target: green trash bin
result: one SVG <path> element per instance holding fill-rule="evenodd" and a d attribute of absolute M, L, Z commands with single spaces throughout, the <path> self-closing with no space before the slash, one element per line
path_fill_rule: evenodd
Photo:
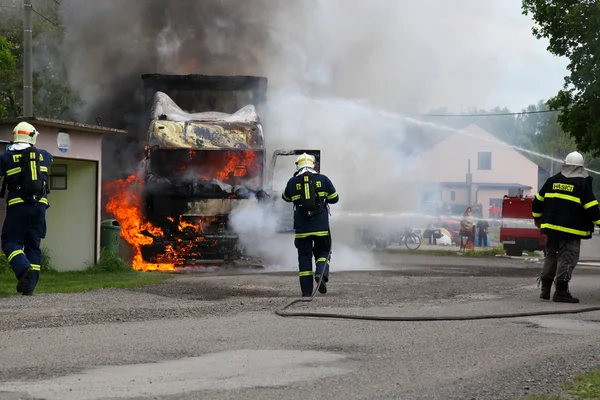
<path fill-rule="evenodd" d="M 115 254 L 119 254 L 120 239 L 120 235 L 121 227 L 117 220 L 111 219 L 113 220 L 106 220 L 101 222 L 101 238 L 100 243 L 101 247 L 111 251 L 115 253 Z"/>

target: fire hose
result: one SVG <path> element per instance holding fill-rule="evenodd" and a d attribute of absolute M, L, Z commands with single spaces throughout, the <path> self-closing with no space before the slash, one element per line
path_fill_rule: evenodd
<path fill-rule="evenodd" d="M 413 322 L 418 321 L 422 322 L 441 321 L 461 321 L 491 319 L 506 319 L 524 317 L 585 313 L 587 312 L 600 311 L 600 306 L 560 310 L 553 310 L 512 313 L 492 314 L 480 314 L 460 316 L 416 316 L 412 317 L 404 316 L 386 316 L 366 315 L 310 312 L 286 312 L 285 310 L 298 303 L 310 303 L 315 297 L 318 289 L 324 277 L 324 273 L 322 273 L 318 282 L 310 297 L 296 299 L 288 303 L 279 309 L 275 310 L 275 314 L 282 317 L 305 317 L 360 320 L 381 321 L 396 321 Z M 327 257 L 326 266 L 328 265 L 331 257 L 331 250 Z"/>

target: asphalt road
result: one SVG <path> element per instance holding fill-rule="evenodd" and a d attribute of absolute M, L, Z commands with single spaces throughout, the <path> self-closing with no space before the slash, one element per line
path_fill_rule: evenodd
<path fill-rule="evenodd" d="M 322 399 L 506 399 L 517 395 L 551 393 L 573 375 L 600 367 L 600 312 L 572 315 L 496 320 L 441 322 L 378 322 L 278 317 L 272 311 L 295 298 L 298 292 L 297 274 L 280 272 L 265 274 L 187 274 L 169 282 L 132 290 L 104 290 L 83 294 L 1 298 L 0 304 L 0 399 L 92 400 L 123 399 Z M 600 304 L 600 269 L 591 267 L 577 268 L 571 289 L 583 302 L 576 306 L 539 301 L 535 280 L 540 266 L 524 260 L 495 258 L 485 259 L 384 254 L 377 257 L 382 270 L 332 272 L 329 294 L 294 308 L 318 311 L 388 315 L 460 315 L 575 308 Z"/>

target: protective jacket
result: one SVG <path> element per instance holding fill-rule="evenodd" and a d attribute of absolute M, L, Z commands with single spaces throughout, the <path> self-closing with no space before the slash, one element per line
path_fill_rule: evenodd
<path fill-rule="evenodd" d="M 319 236 L 327 236 L 329 229 L 329 216 L 327 204 L 334 204 L 339 201 L 339 197 L 333 184 L 329 178 L 322 174 L 314 173 L 316 191 L 323 201 L 324 206 L 322 210 L 309 217 L 297 207 L 301 204 L 302 194 L 302 184 L 304 174 L 299 174 L 291 178 L 288 182 L 282 196 L 283 200 L 294 203 L 294 228 L 297 238 L 307 237 L 312 235 Z"/>
<path fill-rule="evenodd" d="M 600 212 L 599 203 L 595 197 L 589 179 L 582 176 L 567 177 L 561 172 L 548 179 L 533 200 L 532 207 L 532 214 L 534 219 L 539 222 L 542 233 L 547 234 L 551 233 L 557 234 L 566 240 L 575 239 L 589 239 L 594 230 L 594 224 L 600 224 Z"/>
<path fill-rule="evenodd" d="M 6 197 L 8 206 L 25 203 L 27 199 L 23 198 L 19 185 L 21 181 L 20 174 L 22 173 L 20 163 L 21 151 L 9 149 L 0 156 L 0 177 L 4 178 L 3 185 L 5 182 L 8 193 Z M 39 160 L 40 171 L 42 175 L 42 179 L 47 182 L 48 178 L 48 169 L 52 162 L 53 158 L 51 154 L 45 150 L 38 148 L 39 154 Z M 44 195 L 38 202 L 49 206 L 47 195 Z M 31 173 L 29 170 L 24 173 Z"/>

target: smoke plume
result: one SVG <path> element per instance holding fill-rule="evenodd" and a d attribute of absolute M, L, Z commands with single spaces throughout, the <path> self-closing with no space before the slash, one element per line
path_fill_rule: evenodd
<path fill-rule="evenodd" d="M 132 134 L 124 140 L 108 139 L 105 145 L 104 175 L 109 178 L 128 174 L 135 169 L 140 158 L 147 121 L 142 105 L 141 75 L 145 73 L 231 75 L 260 75 L 269 78 L 267 114 L 263 116 L 268 150 L 297 147 L 321 149 L 323 159 L 321 169 L 336 185 L 341 201 L 332 207 L 332 213 L 356 212 L 411 211 L 418 201 L 417 194 L 410 190 L 410 183 L 420 181 L 423 129 L 403 118 L 383 110 L 409 115 L 429 107 L 447 104 L 459 94 L 472 98 L 484 97 L 503 64 L 494 62 L 501 49 L 478 49 L 477 55 L 468 49 L 473 44 L 462 40 L 454 26 L 459 20 L 463 33 L 478 29 L 481 43 L 493 38 L 494 29 L 481 29 L 478 23 L 501 6 L 484 7 L 479 0 L 428 2 L 408 2 L 381 0 L 278 0 L 138 0 L 134 1 L 108 0 L 97 1 L 63 0 L 61 8 L 62 22 L 65 26 L 64 57 L 70 86 L 82 97 L 83 104 L 77 111 L 82 122 L 94 123 L 97 116 L 103 116 L 103 124 L 129 130 Z M 257 208 L 231 217 L 238 230 L 262 228 L 261 242 L 268 243 L 275 233 L 274 222 Z M 293 164 L 287 161 L 286 169 L 278 170 L 274 189 L 280 190 L 293 171 Z M 347 258 L 361 264 L 369 262 L 354 255 Z M 464 69 L 465 54 L 470 54 L 468 69 Z M 478 74 L 478 84 L 470 84 L 474 74 Z"/>

